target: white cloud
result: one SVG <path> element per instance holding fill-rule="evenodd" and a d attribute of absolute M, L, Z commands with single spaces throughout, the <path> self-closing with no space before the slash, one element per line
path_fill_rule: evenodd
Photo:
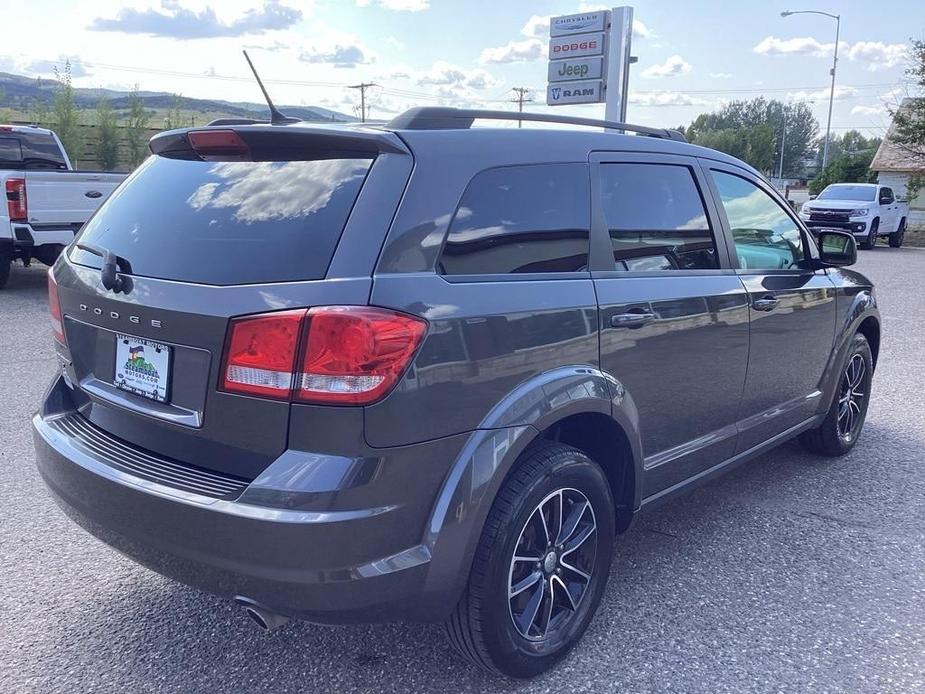
<path fill-rule="evenodd" d="M 633 24 L 633 34 L 634 38 L 645 39 L 657 37 L 645 24 L 638 20 L 634 19 Z"/>
<path fill-rule="evenodd" d="M 850 112 L 851 115 L 873 116 L 882 115 L 886 115 L 886 108 L 883 106 L 875 106 L 855 105 Z"/>
<path fill-rule="evenodd" d="M 356 36 L 350 35 L 333 35 L 327 32 L 323 41 L 306 46 L 299 54 L 299 60 L 307 63 L 320 64 L 328 64 L 342 68 L 352 68 L 358 65 L 370 64 L 376 61 L 376 55 L 362 44 Z"/>
<path fill-rule="evenodd" d="M 402 50 L 405 48 L 405 44 L 400 40 L 395 37 L 391 35 L 387 37 L 386 41 L 389 45 L 398 50 Z"/>
<path fill-rule="evenodd" d="M 483 49 L 478 62 L 485 64 L 494 63 L 528 62 L 542 59 L 546 54 L 545 43 L 535 38 L 531 38 L 521 41 L 512 41 L 504 46 Z"/>
<path fill-rule="evenodd" d="M 878 41 L 863 41 L 851 45 L 848 51 L 848 55 L 851 60 L 863 61 L 868 63 L 867 70 L 872 71 L 890 68 L 902 62 L 907 57 L 907 45 L 900 43 L 888 44 Z"/>
<path fill-rule="evenodd" d="M 674 91 L 647 91 L 645 92 L 631 92 L 629 98 L 629 103 L 634 106 L 651 107 L 684 106 L 704 105 L 708 102 L 700 98 Z"/>
<path fill-rule="evenodd" d="M 815 91 L 806 91 L 788 92 L 786 99 L 796 101 L 828 101 L 830 94 L 830 88 L 826 88 Z M 860 93 L 857 88 L 846 86 L 836 85 L 834 92 L 834 100 L 842 100 L 856 96 Z"/>
<path fill-rule="evenodd" d="M 729 73 L 721 72 L 712 72 L 708 75 L 714 79 L 729 79 L 733 77 L 733 74 Z"/>
<path fill-rule="evenodd" d="M 417 84 L 421 86 L 430 85 L 434 86 L 458 88 L 485 89 L 493 86 L 499 83 L 486 71 L 479 68 L 470 70 L 444 61 L 436 61 L 429 70 L 417 74 Z"/>
<path fill-rule="evenodd" d="M 356 0 L 358 6 L 365 7 L 375 4 L 387 10 L 415 12 L 429 9 L 430 5 L 429 0 Z"/>
<path fill-rule="evenodd" d="M 834 48 L 834 43 L 822 43 L 812 37 L 799 37 L 784 39 L 772 36 L 768 36 L 752 48 L 754 52 L 763 55 L 781 55 L 806 54 L 819 57 L 830 55 Z"/>
<path fill-rule="evenodd" d="M 642 76 L 649 78 L 657 78 L 666 77 L 690 73 L 692 68 L 680 55 L 671 55 L 664 63 L 652 65 L 642 71 Z"/>

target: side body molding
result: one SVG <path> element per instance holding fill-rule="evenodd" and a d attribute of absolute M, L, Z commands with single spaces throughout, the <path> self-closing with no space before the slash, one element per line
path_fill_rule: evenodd
<path fill-rule="evenodd" d="M 479 429 L 473 431 L 447 476 L 434 504 L 422 544 L 430 549 L 432 557 L 426 592 L 446 590 L 448 604 L 454 605 L 468 577 L 473 555 L 493 500 L 518 457 L 542 431 L 558 421 L 575 414 L 594 413 L 610 416 L 622 427 L 631 444 L 635 474 L 634 510 L 640 506 L 642 485 L 642 458 L 638 432 L 638 415 L 632 399 L 619 383 L 597 368 L 582 365 L 563 367 L 543 373 L 517 387 L 490 412 Z"/>

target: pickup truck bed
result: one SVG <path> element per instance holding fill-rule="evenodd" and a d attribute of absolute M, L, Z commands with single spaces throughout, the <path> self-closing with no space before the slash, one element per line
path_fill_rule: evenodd
<path fill-rule="evenodd" d="M 18 258 L 27 266 L 33 258 L 49 265 L 53 263 L 64 246 L 70 243 L 77 231 L 125 178 L 125 174 L 73 170 L 59 139 L 52 131 L 28 126 L 0 126 L 0 188 L 5 191 L 5 205 L 0 205 L 0 289 L 4 286 L 9 276 L 10 264 Z"/>

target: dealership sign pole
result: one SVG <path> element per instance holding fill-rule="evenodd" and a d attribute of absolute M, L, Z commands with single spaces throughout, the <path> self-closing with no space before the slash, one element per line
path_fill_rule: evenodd
<path fill-rule="evenodd" d="M 606 120 L 626 121 L 626 97 L 629 73 L 633 14 L 632 6 L 550 18 L 550 33 L 547 98 L 548 106 L 605 102 Z"/>

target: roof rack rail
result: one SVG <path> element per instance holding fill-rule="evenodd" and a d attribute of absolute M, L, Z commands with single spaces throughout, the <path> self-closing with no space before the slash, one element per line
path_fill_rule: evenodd
<path fill-rule="evenodd" d="M 220 126 L 239 125 L 262 124 L 267 124 L 271 122 L 268 120 L 263 120 L 248 118 L 217 118 L 206 124 L 207 126 Z"/>
<path fill-rule="evenodd" d="M 447 107 L 416 107 L 405 111 L 394 118 L 387 124 L 387 128 L 400 130 L 457 129 L 469 129 L 475 120 L 499 120 L 545 122 L 586 126 L 632 132 L 646 136 L 685 142 L 686 138 L 677 130 L 663 129 L 612 121 L 548 114 L 516 112 L 494 110 L 462 109 Z"/>

